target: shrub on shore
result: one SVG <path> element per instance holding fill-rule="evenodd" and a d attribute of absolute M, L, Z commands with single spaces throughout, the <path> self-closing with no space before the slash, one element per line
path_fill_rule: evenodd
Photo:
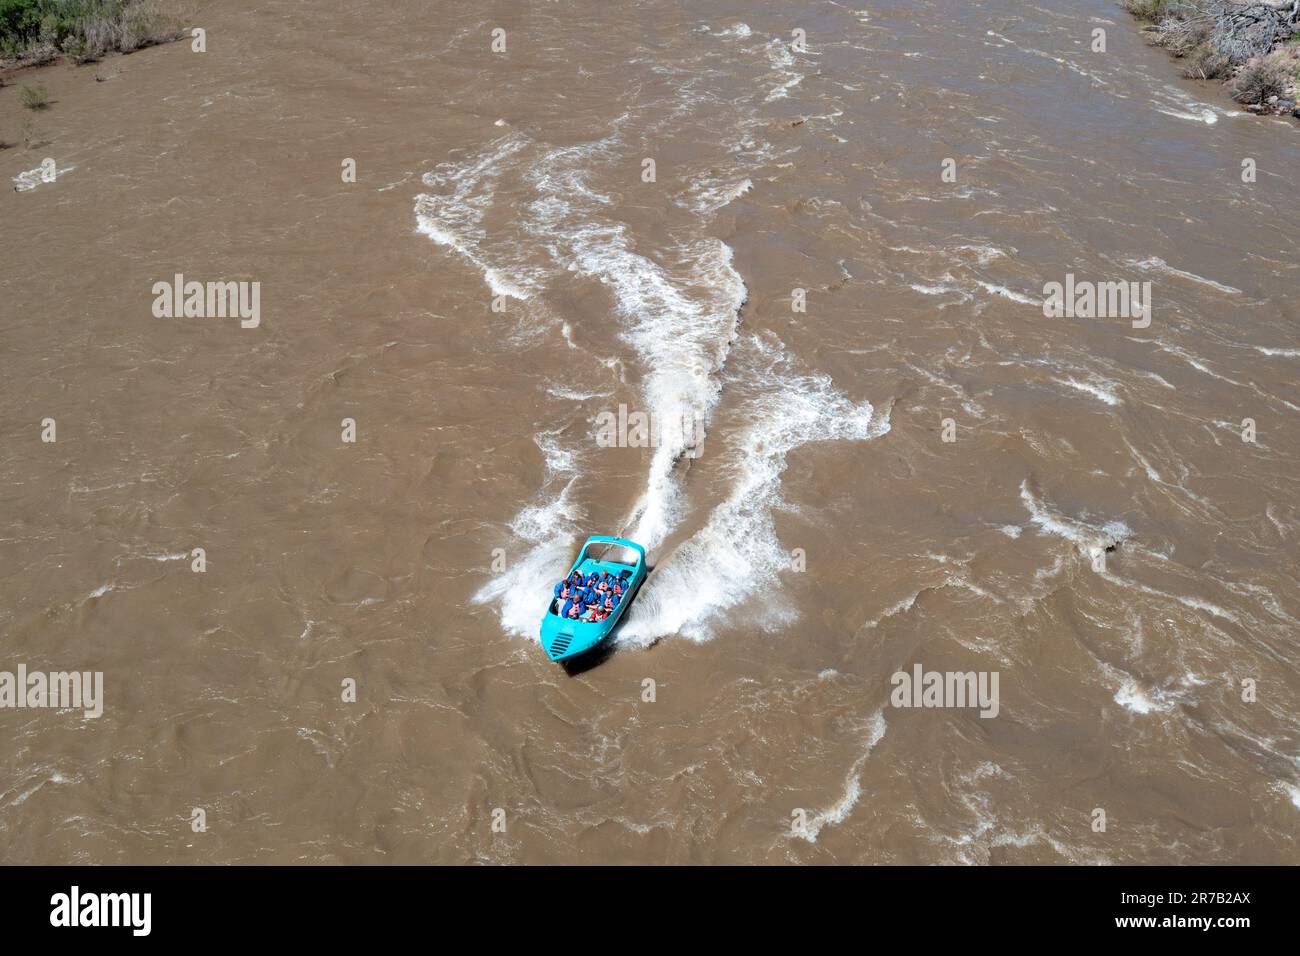
<path fill-rule="evenodd" d="M 62 53 L 79 63 L 97 59 L 110 52 L 127 52 L 176 38 L 180 33 L 169 19 L 160 12 L 155 0 L 0 0 L 0 57 L 28 63 L 47 62 Z"/>
<path fill-rule="evenodd" d="M 1247 62 L 1230 82 L 1231 93 L 1234 100 L 1243 104 L 1262 105 L 1268 103 L 1272 97 L 1283 98 L 1292 91 L 1296 82 L 1296 61 L 1287 52 L 1279 50 L 1266 56 L 1253 59 Z"/>
<path fill-rule="evenodd" d="M 1126 10 L 1150 24 L 1144 28 L 1151 43 L 1167 50 L 1173 56 L 1183 60 L 1183 76 L 1199 79 L 1227 79 L 1232 97 L 1245 106 L 1294 105 L 1296 79 L 1295 60 L 1289 56 L 1300 33 L 1300 4 L 1264 2 L 1260 0 L 1123 0 Z"/>
<path fill-rule="evenodd" d="M 33 111 L 45 109 L 49 105 L 48 92 L 42 85 L 33 86 L 22 85 L 19 91 L 20 99 L 24 107 Z"/>
<path fill-rule="evenodd" d="M 1232 68 L 1229 58 L 1215 50 L 1209 43 L 1201 43 L 1187 54 L 1182 74 L 1189 79 L 1223 79 L 1230 75 Z"/>
<path fill-rule="evenodd" d="M 1124 0 L 1123 4 L 1127 12 L 1141 19 L 1154 22 L 1165 16 L 1170 5 L 1170 0 Z"/>

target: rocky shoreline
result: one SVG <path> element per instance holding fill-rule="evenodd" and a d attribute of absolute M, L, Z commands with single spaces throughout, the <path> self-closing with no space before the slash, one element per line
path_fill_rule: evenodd
<path fill-rule="evenodd" d="M 1265 115 L 1290 115 L 1300 118 L 1300 0 L 1123 0 L 1126 11 L 1146 23 L 1144 30 L 1149 42 L 1166 50 L 1183 64 L 1183 75 L 1189 78 L 1222 80 L 1233 100 L 1245 111 Z"/>

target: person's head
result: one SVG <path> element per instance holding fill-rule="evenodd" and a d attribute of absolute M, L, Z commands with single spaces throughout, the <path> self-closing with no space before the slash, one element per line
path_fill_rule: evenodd
<path fill-rule="evenodd" d="M 613 610 L 613 602 L 612 598 L 606 598 L 604 605 L 604 609 L 609 610 Z"/>

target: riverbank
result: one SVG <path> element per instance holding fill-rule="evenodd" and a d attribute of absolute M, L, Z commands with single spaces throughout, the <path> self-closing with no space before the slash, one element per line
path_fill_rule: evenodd
<path fill-rule="evenodd" d="M 129 53 L 145 47 L 177 39 L 183 34 L 173 16 L 162 11 L 154 0 L 3 0 L 0 4 L 0 71 L 10 71 L 52 63 L 65 58 L 75 64 L 93 62 L 113 53 Z"/>
<path fill-rule="evenodd" d="M 1148 24 L 1144 29 L 1150 42 L 1182 61 L 1184 77 L 1199 79 L 1223 80 L 1232 98 L 1249 112 L 1274 115 L 1290 114 L 1300 118 L 1300 109 L 1297 105 L 1297 87 L 1300 83 L 1300 0 L 1281 2 L 1229 0 L 1123 0 L 1129 13 Z"/>

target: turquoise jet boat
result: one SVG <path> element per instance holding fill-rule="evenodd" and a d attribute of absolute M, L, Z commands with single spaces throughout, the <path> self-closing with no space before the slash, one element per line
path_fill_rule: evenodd
<path fill-rule="evenodd" d="M 646 552 L 642 546 L 626 539 L 597 535 L 588 538 L 565 578 L 569 580 L 576 570 L 585 576 L 603 571 L 624 581 L 624 596 L 610 616 L 603 621 L 595 622 L 567 619 L 560 616 L 561 602 L 553 597 L 541 625 L 541 643 L 552 661 L 566 661 L 594 649 L 613 629 L 623 615 L 646 576 Z"/>

